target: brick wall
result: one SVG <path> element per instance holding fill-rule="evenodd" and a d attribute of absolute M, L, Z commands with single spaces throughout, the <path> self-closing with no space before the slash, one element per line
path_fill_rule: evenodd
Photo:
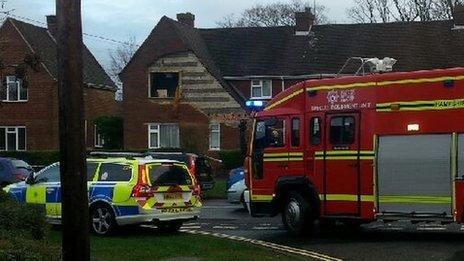
<path fill-rule="evenodd" d="M 183 149 L 208 153 L 209 147 L 209 125 L 211 121 L 215 121 L 221 117 L 212 117 L 208 112 L 223 113 L 237 112 L 242 114 L 242 108 L 205 68 L 194 54 L 187 52 L 181 52 L 165 56 L 155 61 L 149 66 L 139 65 L 137 70 L 126 72 L 123 77 L 124 87 L 123 113 L 124 117 L 124 143 L 126 149 L 148 149 L 148 123 L 179 123 L 180 144 Z M 181 93 L 180 104 L 176 106 L 173 98 L 148 98 L 149 82 L 149 74 L 155 72 L 179 72 L 179 82 Z M 224 120 L 218 120 L 221 125 L 221 149 L 239 149 L 239 131 L 237 127 L 238 122 L 232 122 Z"/>
<path fill-rule="evenodd" d="M 56 80 L 52 77 L 44 67 L 40 66 L 38 72 L 28 68 L 26 73 L 28 86 L 28 101 L 16 103 L 0 102 L 0 126 L 26 126 L 26 146 L 27 150 L 54 150 L 59 148 L 58 111 L 58 89 Z M 88 123 L 87 142 L 88 147 L 93 146 L 93 124 L 91 124 L 94 118 L 102 115 L 116 115 L 120 114 L 120 109 L 114 99 L 114 92 L 89 88 L 84 88 L 86 117 Z M 32 52 L 26 43 L 11 24 L 7 21 L 4 26 L 0 28 L 0 60 L 5 64 L 16 64 L 21 63 L 26 55 Z M 0 72 L 0 79 L 5 76 L 14 74 L 14 70 L 8 68 Z"/>

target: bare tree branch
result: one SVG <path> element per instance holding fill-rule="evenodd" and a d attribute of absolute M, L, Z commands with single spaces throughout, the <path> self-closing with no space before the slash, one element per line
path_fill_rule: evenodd
<path fill-rule="evenodd" d="M 130 36 L 126 44 L 122 44 L 118 46 L 116 50 L 112 51 L 111 50 L 109 54 L 110 56 L 110 72 L 111 76 L 115 77 L 119 76 L 118 75 L 124 68 L 129 62 L 136 51 L 138 46 L 136 42 L 135 36 Z"/>
<path fill-rule="evenodd" d="M 453 10 L 456 5 L 464 2 L 463 0 L 355 0 L 354 6 L 346 10 L 349 17 L 353 22 L 362 23 L 371 23 L 397 21 L 407 22 L 408 21 L 423 21 L 442 20 L 453 19 Z"/>
<path fill-rule="evenodd" d="M 326 15 L 326 7 L 322 5 L 317 4 L 314 6 L 309 2 L 305 2 L 301 0 L 294 0 L 290 3 L 278 2 L 267 4 L 258 4 L 250 8 L 245 10 L 237 17 L 233 14 L 227 15 L 220 21 L 216 22 L 217 26 L 226 28 L 231 27 L 260 27 L 283 26 L 293 26 L 296 24 L 295 17 L 295 13 L 304 11 L 309 8 L 312 8 L 316 18 L 315 24 L 327 23 L 328 19 Z"/>

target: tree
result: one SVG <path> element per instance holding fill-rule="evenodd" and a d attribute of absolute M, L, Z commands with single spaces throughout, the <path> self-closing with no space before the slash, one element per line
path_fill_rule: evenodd
<path fill-rule="evenodd" d="M 458 4 L 464 3 L 464 0 L 355 0 L 354 6 L 348 9 L 347 10 L 347 15 L 353 22 L 360 23 L 370 23 L 385 22 L 400 21 L 404 22 L 411 21 L 426 21 L 452 19 L 453 15 L 454 7 Z"/>
<path fill-rule="evenodd" d="M 111 51 L 110 52 L 110 72 L 111 76 L 116 76 L 116 78 L 119 74 L 129 62 L 137 50 L 138 46 L 136 43 L 136 39 L 135 36 L 130 36 L 127 42 L 123 43 L 120 44 L 115 50 Z"/>
<path fill-rule="evenodd" d="M 116 100 L 122 100 L 122 84 L 119 78 L 119 74 L 125 67 L 129 62 L 137 50 L 139 46 L 136 44 L 136 40 L 135 36 L 130 36 L 128 41 L 120 44 L 117 48 L 109 53 L 110 59 L 110 65 L 109 72 L 111 77 L 115 82 L 118 88 L 116 95 Z"/>
<path fill-rule="evenodd" d="M 260 27 L 283 26 L 293 26 L 296 24 L 295 17 L 295 12 L 303 12 L 309 8 L 313 8 L 313 11 L 316 17 L 315 24 L 321 24 L 329 22 L 326 15 L 326 8 L 324 5 L 316 4 L 314 6 L 309 2 L 305 2 L 301 0 L 294 0 L 290 3 L 278 2 L 267 4 L 257 4 L 250 8 L 243 11 L 237 18 L 235 14 L 230 14 L 226 16 L 220 21 L 215 23 L 220 27 L 226 28 L 235 27 Z"/>

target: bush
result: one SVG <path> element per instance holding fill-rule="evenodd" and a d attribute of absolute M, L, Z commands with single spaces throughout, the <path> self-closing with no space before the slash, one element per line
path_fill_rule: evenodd
<path fill-rule="evenodd" d="M 12 200 L 3 190 L 0 190 L 0 231 L 11 231 L 10 233 L 18 234 L 29 237 L 33 239 L 43 239 L 47 236 L 48 227 L 43 209 L 33 205 L 24 205 Z"/>
<path fill-rule="evenodd" d="M 55 162 L 58 162 L 60 158 L 60 154 L 59 151 L 2 151 L 4 152 L 0 152 L 0 157 L 10 157 L 20 159 L 25 161 L 31 165 L 43 165 L 43 166 L 51 164 Z"/>
<path fill-rule="evenodd" d="M 14 201 L 2 190 L 0 190 L 0 257 L 4 260 L 59 260 L 59 251 L 58 247 L 54 247 L 47 244 L 46 240 L 49 231 L 49 227 L 42 209 L 31 205 L 23 205 Z"/>
<path fill-rule="evenodd" d="M 240 150 L 231 150 L 229 151 L 221 151 L 219 152 L 219 156 L 222 161 L 223 168 L 226 170 L 229 170 L 244 166 L 243 165 L 245 155 L 242 154 Z"/>
<path fill-rule="evenodd" d="M 123 118 L 118 116 L 102 116 L 95 119 L 94 123 L 97 127 L 97 131 L 102 137 L 104 141 L 103 148 L 104 149 L 114 150 L 123 148 Z"/>

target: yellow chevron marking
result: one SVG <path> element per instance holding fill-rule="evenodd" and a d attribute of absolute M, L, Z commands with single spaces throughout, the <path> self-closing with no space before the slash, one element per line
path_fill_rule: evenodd
<path fill-rule="evenodd" d="M 289 95 L 274 103 L 267 106 L 264 110 L 269 110 L 279 105 L 280 105 L 285 102 L 300 94 L 304 92 L 304 90 L 302 89 L 300 89 Z"/>

